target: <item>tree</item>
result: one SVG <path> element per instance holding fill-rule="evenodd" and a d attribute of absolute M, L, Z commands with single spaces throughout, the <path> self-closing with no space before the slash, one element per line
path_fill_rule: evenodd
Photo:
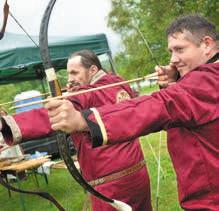
<path fill-rule="evenodd" d="M 166 49 L 167 46 L 166 39 L 165 29 L 173 19 L 181 15 L 198 13 L 206 17 L 213 22 L 219 27 L 217 15 L 219 6 L 217 0 L 196 0 L 192 1 L 188 0 L 111 0 L 112 4 L 112 9 L 108 17 L 108 26 L 121 35 L 123 45 L 124 45 L 123 51 L 116 55 L 115 60 L 117 63 L 119 73 L 129 78 L 140 76 L 153 72 L 156 63 L 165 64 L 169 61 L 169 54 Z M 148 41 L 154 57 L 159 61 L 155 62 L 146 46 Z"/>

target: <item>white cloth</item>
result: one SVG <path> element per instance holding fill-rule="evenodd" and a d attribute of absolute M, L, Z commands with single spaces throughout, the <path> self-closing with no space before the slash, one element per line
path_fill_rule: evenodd
<path fill-rule="evenodd" d="M 37 172 L 41 174 L 44 174 L 42 173 L 49 175 L 50 173 L 50 166 L 56 163 L 53 161 L 48 161 L 46 162 L 41 166 L 37 169 Z"/>

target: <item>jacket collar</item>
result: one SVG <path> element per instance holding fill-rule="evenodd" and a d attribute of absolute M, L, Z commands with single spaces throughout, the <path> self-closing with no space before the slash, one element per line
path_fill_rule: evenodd
<path fill-rule="evenodd" d="M 210 59 L 206 62 L 207 64 L 210 63 L 214 63 L 218 62 L 219 58 L 219 52 L 217 53 Z"/>
<path fill-rule="evenodd" d="M 101 78 L 107 74 L 102 70 L 99 70 L 92 78 L 90 82 L 90 85 L 93 85 L 95 83 Z"/>

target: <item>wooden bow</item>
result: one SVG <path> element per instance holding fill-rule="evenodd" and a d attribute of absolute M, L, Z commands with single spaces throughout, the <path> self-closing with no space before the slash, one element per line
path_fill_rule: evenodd
<path fill-rule="evenodd" d="M 4 35 L 7 23 L 9 12 L 9 6 L 7 2 L 7 0 L 6 0 L 4 5 L 3 12 L 4 12 L 3 23 L 0 33 L 0 41 L 4 36 Z"/>
<path fill-rule="evenodd" d="M 74 163 L 69 153 L 68 144 L 66 138 L 66 134 L 58 130 L 57 135 L 57 141 L 61 157 L 62 157 L 67 167 L 69 172 L 72 176 L 84 189 L 92 194 L 98 198 L 110 204 L 118 210 L 121 211 L 132 211 L 131 207 L 123 202 L 112 199 L 111 199 L 95 190 L 92 186 L 91 187 L 79 172 Z M 51 76 L 52 74 L 52 81 L 50 77 L 49 85 L 53 83 L 57 85 L 57 78 L 55 74 L 55 70 L 53 69 L 50 57 L 48 45 L 48 26 L 51 13 L 54 6 L 56 2 L 56 0 L 50 0 L 50 1 L 46 9 L 43 17 L 41 23 L 39 39 L 41 59 L 42 59 L 44 68 L 46 73 Z M 61 90 L 55 89 L 51 87 L 52 96 L 54 97 L 58 95 L 61 95 Z"/>

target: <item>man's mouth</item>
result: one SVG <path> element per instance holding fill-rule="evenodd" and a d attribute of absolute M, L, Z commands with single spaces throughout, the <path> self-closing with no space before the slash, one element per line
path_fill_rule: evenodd
<path fill-rule="evenodd" d="M 178 69 L 176 70 L 180 70 L 179 71 L 183 69 L 184 67 L 185 69 L 185 65 L 179 65 L 175 67 Z"/>
<path fill-rule="evenodd" d="M 67 87 L 71 88 L 69 87 L 79 86 L 81 84 L 78 82 L 69 82 L 67 85 Z"/>

